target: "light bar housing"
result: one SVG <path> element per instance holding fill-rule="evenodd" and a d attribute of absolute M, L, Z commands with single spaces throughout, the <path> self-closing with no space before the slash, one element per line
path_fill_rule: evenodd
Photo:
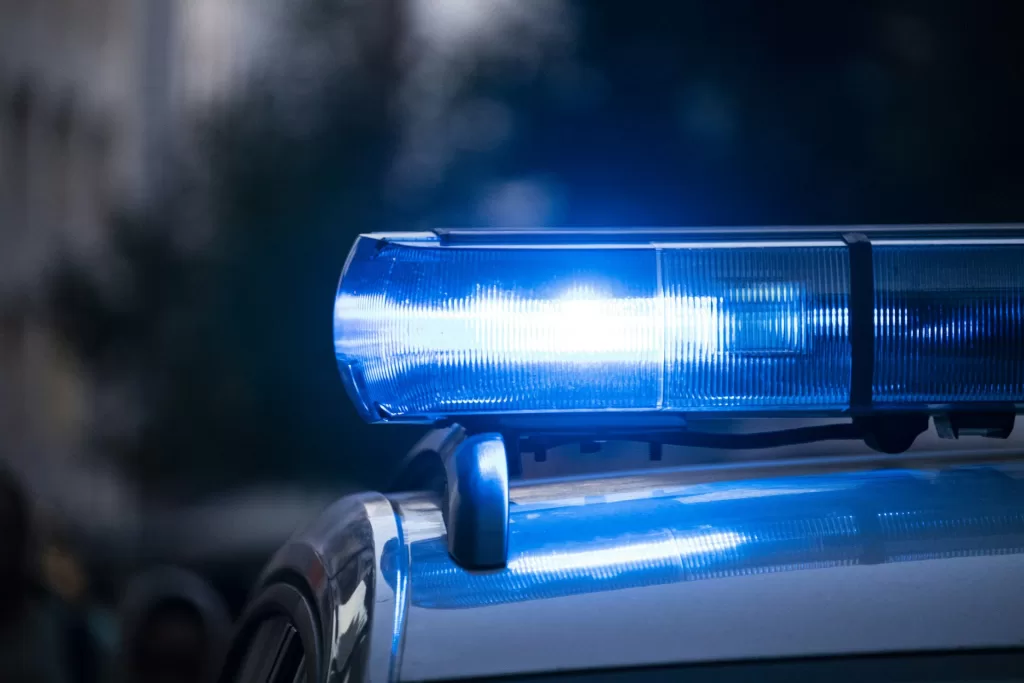
<path fill-rule="evenodd" d="M 1018 410 L 1024 402 L 1024 233 L 1014 228 L 942 229 L 924 226 L 908 228 L 843 228 L 603 231 L 448 231 L 362 235 L 357 239 L 344 269 L 335 300 L 334 335 L 336 356 L 351 397 L 367 421 L 435 422 L 440 419 L 592 414 L 599 419 L 717 413 L 728 415 L 866 414 L 881 411 Z"/>

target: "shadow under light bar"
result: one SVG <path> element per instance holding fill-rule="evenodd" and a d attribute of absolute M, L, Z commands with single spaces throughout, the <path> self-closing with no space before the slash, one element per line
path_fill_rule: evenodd
<path fill-rule="evenodd" d="M 949 236 L 862 240 L 857 252 L 837 229 L 808 237 L 759 239 L 751 233 L 701 241 L 683 232 L 631 233 L 584 233 L 502 232 L 463 241 L 450 234 L 408 233 L 365 235 L 358 238 L 344 270 L 335 301 L 334 332 L 336 356 L 349 392 L 366 420 L 426 421 L 458 416 L 564 412 L 841 413 L 867 408 L 928 410 L 951 405 L 1018 407 L 1024 400 L 1024 241 L 1011 235 L 966 239 Z M 858 300 L 867 304 L 858 314 L 871 334 L 858 336 L 854 319 Z M 871 271 L 858 279 L 858 268 Z"/>

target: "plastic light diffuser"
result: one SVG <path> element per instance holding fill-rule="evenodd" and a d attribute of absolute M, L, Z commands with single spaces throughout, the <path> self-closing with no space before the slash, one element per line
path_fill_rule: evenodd
<path fill-rule="evenodd" d="M 427 420 L 465 415 L 577 411 L 738 413 L 842 412 L 850 408 L 852 364 L 849 248 L 840 238 L 784 241 L 684 241 L 683 235 L 595 237 L 534 232 L 463 241 L 428 233 L 363 235 L 357 240 L 342 276 L 334 307 L 335 354 L 353 399 L 367 420 Z M 890 242 L 875 247 L 873 399 L 882 405 L 929 404 L 959 400 L 1019 402 L 1024 392 L 1021 304 L 1024 291 L 1024 245 L 1014 243 Z"/>

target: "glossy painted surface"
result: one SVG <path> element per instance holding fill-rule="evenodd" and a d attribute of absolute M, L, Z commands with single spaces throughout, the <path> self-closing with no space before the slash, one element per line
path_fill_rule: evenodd
<path fill-rule="evenodd" d="M 322 655 L 321 678 L 326 681 L 359 680 L 385 681 L 397 679 L 405 598 L 405 560 L 395 549 L 402 549 L 400 529 L 391 503 L 382 494 L 366 493 L 342 498 L 326 510 L 313 524 L 301 531 L 274 556 L 257 585 L 257 591 L 278 581 L 299 581 L 312 597 L 319 617 Z M 385 547 L 392 547 L 387 564 L 380 560 Z"/>
<path fill-rule="evenodd" d="M 363 494 L 342 498 L 280 550 L 265 572 L 261 585 L 298 578 L 312 597 L 321 623 L 321 681 L 423 680 L 625 666 L 803 656 L 1010 647 L 1024 643 L 1024 507 L 1024 468 L 1012 465 L 936 470 L 892 470 L 746 478 L 737 470 L 723 480 L 721 472 L 673 471 L 514 485 L 509 526 L 509 565 L 500 570 L 468 571 L 456 565 L 448 553 L 441 498 L 430 494 Z"/>
<path fill-rule="evenodd" d="M 1017 587 L 1024 576 L 1024 483 L 1008 470 L 982 468 L 940 471 L 886 471 L 717 482 L 697 485 L 636 488 L 598 494 L 590 481 L 586 497 L 572 498 L 567 482 L 513 489 L 507 569 L 471 573 L 454 564 L 448 554 L 438 501 L 420 495 L 394 499 L 408 529 L 404 544 L 389 544 L 381 557 L 385 576 L 394 573 L 396 562 L 409 561 L 408 600 L 401 673 L 407 680 L 695 661 L 1019 645 L 1024 639 L 1024 599 Z"/>

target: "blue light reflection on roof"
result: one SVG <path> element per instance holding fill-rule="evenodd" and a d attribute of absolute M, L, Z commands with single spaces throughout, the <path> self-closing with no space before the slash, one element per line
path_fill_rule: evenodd
<path fill-rule="evenodd" d="M 537 510 L 512 508 L 509 564 L 503 571 L 469 572 L 452 563 L 443 538 L 415 541 L 411 546 L 410 598 L 415 606 L 431 608 L 464 608 L 699 580 L 725 579 L 735 576 L 842 566 L 1024 552 L 1024 484 L 990 469 L 950 471 L 937 476 L 891 471 L 701 485 L 693 496 L 683 494 Z M 386 548 L 381 562 L 394 562 L 396 547 Z M 738 488 L 750 495 L 732 495 Z"/>

